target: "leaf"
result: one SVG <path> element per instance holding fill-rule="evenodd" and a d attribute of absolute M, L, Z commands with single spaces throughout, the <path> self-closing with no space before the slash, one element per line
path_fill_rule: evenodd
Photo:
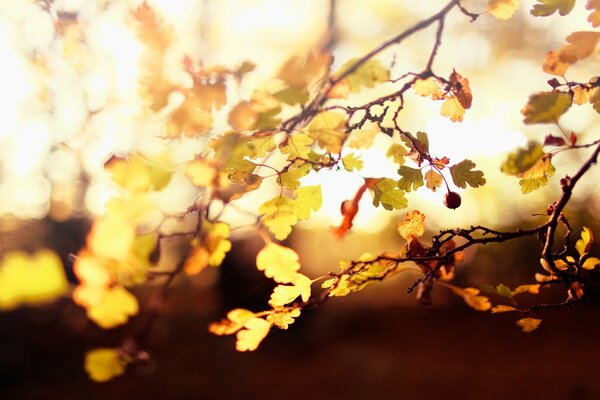
<path fill-rule="evenodd" d="M 503 284 L 499 284 L 496 288 L 496 293 L 498 293 L 500 295 L 508 298 L 512 300 L 513 296 L 511 289 L 507 286 Z"/>
<path fill-rule="evenodd" d="M 448 118 L 453 122 L 459 122 L 463 121 L 463 118 L 465 113 L 465 109 L 459 100 L 456 96 L 452 96 L 444 101 L 441 107 L 440 112 L 441 115 Z"/>
<path fill-rule="evenodd" d="M 577 241 L 575 247 L 581 258 L 590 251 L 594 238 L 592 231 L 587 227 L 584 226 L 581 233 L 581 238 Z"/>
<path fill-rule="evenodd" d="M 102 328 L 107 329 L 113 328 L 119 325 L 126 323 L 129 318 L 139 312 L 139 306 L 136 297 L 121 286 L 114 286 L 106 290 L 100 302 L 91 306 L 87 310 L 87 316 Z"/>
<path fill-rule="evenodd" d="M 425 219 L 425 215 L 417 210 L 414 210 L 406 214 L 404 220 L 398 224 L 398 232 L 406 241 L 410 242 L 420 237 L 424 234 L 425 228 L 424 223 Z"/>
<path fill-rule="evenodd" d="M 307 159 L 311 150 L 310 146 L 314 140 L 305 134 L 293 134 L 286 137 L 286 138 L 279 146 L 281 153 L 285 155 L 286 154 L 288 155 L 287 160 L 293 160 L 297 158 Z"/>
<path fill-rule="evenodd" d="M 135 227 L 126 216 L 119 213 L 109 213 L 95 220 L 87 238 L 88 247 L 97 255 L 101 257 L 117 260 L 125 260 L 128 256 L 132 245 L 135 239 Z"/>
<path fill-rule="evenodd" d="M 296 189 L 295 196 L 296 212 L 298 220 L 304 220 L 308 219 L 313 211 L 318 211 L 322 205 L 322 193 L 320 185 L 315 185 L 313 186 L 306 186 Z"/>
<path fill-rule="evenodd" d="M 524 121 L 525 124 L 549 123 L 556 123 L 563 114 L 571 107 L 572 99 L 572 95 L 568 93 L 558 92 L 542 92 L 530 96 L 527 104 L 520 112 L 525 116 Z"/>
<path fill-rule="evenodd" d="M 286 61 L 279 70 L 278 77 L 292 87 L 297 88 L 306 88 L 313 81 L 322 77 L 327 71 L 332 60 L 330 54 L 312 51 L 304 56 L 295 56 Z"/>
<path fill-rule="evenodd" d="M 212 128 L 213 120 L 211 112 L 206 110 L 203 102 L 196 98 L 192 97 L 185 99 L 180 106 L 171 113 L 167 121 L 166 134 L 167 138 L 178 138 L 182 135 L 189 137 L 197 137 L 206 133 Z"/>
<path fill-rule="evenodd" d="M 258 121 L 259 115 L 251 106 L 248 102 L 242 101 L 232 108 L 228 116 L 228 121 L 230 125 L 234 130 L 239 131 L 244 131 L 253 130 L 255 126 Z"/>
<path fill-rule="evenodd" d="M 309 174 L 311 170 L 311 165 L 307 163 L 302 160 L 297 160 L 290 164 L 287 170 L 279 175 L 279 181 L 281 185 L 287 189 L 291 190 L 297 188 L 301 184 L 299 179 Z"/>
<path fill-rule="evenodd" d="M 264 319 L 260 318 L 253 318 L 244 324 L 245 329 L 238 331 L 237 335 L 236 346 L 236 351 L 252 351 L 256 349 L 269 332 L 271 324 Z"/>
<path fill-rule="evenodd" d="M 213 163 L 203 158 L 197 158 L 187 163 L 185 167 L 185 172 L 186 176 L 190 179 L 195 186 L 204 187 L 208 187 L 212 186 L 214 181 L 217 176 L 217 169 Z"/>
<path fill-rule="evenodd" d="M 434 192 L 441 186 L 443 182 L 443 176 L 432 169 L 428 171 L 425 174 L 426 187 L 430 189 Z"/>
<path fill-rule="evenodd" d="M 0 265 L 0 310 L 10 310 L 23 305 L 29 304 L 34 305 L 49 301 L 66 294 L 68 287 L 67 279 L 60 258 L 53 252 L 49 250 L 40 250 L 31 255 L 18 251 L 6 252 Z"/>
<path fill-rule="evenodd" d="M 532 167 L 522 174 L 522 178 L 519 182 L 522 194 L 526 194 L 545 186 L 548 182 L 548 177 L 554 176 L 555 169 L 551 162 L 551 154 L 546 154 L 539 159 Z"/>
<path fill-rule="evenodd" d="M 270 298 L 269 303 L 272 307 L 278 307 L 283 306 L 292 302 L 298 297 L 300 296 L 303 302 L 307 302 L 309 300 L 311 293 L 311 287 L 312 281 L 307 277 L 301 274 L 297 274 L 292 286 L 286 285 L 278 285 L 274 290 Z"/>
<path fill-rule="evenodd" d="M 400 165 L 404 165 L 404 156 L 408 155 L 408 150 L 401 144 L 397 143 L 393 143 L 388 149 L 386 156 L 392 158 L 394 162 Z"/>
<path fill-rule="evenodd" d="M 398 182 L 389 178 L 380 178 L 372 189 L 373 193 L 373 204 L 377 207 L 380 203 L 386 210 L 390 211 L 394 209 L 400 209 L 408 206 L 408 201 L 405 197 L 405 192 L 398 188 Z"/>
<path fill-rule="evenodd" d="M 358 170 L 362 169 L 363 165 L 363 162 L 358 155 L 358 157 L 354 157 L 354 153 L 350 153 L 343 157 L 342 160 L 344 167 L 347 171 L 351 172 L 355 169 Z"/>
<path fill-rule="evenodd" d="M 308 91 L 304 87 L 300 88 L 296 87 L 289 87 L 273 93 L 273 97 L 274 97 L 283 103 L 290 105 L 300 104 L 301 105 L 305 104 L 309 100 L 310 96 Z"/>
<path fill-rule="evenodd" d="M 227 318 L 222 320 L 218 322 L 214 322 L 209 325 L 209 332 L 216 335 L 230 335 L 235 333 L 244 327 L 245 324 L 252 319 L 253 319 L 255 314 L 249 310 L 238 308 L 239 309 L 234 309 L 228 312 Z"/>
<path fill-rule="evenodd" d="M 263 216 L 261 221 L 278 240 L 284 240 L 291 232 L 293 224 L 294 225 L 298 222 L 296 202 L 286 196 L 280 195 L 266 202 L 259 207 L 258 213 Z"/>
<path fill-rule="evenodd" d="M 534 294 L 539 294 L 540 285 L 538 284 L 528 284 L 524 285 L 521 285 L 516 288 L 512 291 L 513 296 L 519 294 L 527 292 L 527 293 Z"/>
<path fill-rule="evenodd" d="M 453 181 L 456 186 L 464 189 L 468 185 L 474 188 L 482 186 L 486 183 L 486 179 L 483 176 L 483 172 L 479 170 L 472 170 L 476 165 L 474 162 L 468 159 L 465 159 L 459 163 L 454 165 L 449 168 Z"/>
<path fill-rule="evenodd" d="M 368 129 L 367 128 L 354 131 L 350 134 L 350 138 L 347 143 L 348 147 L 356 149 L 362 149 L 371 147 L 377 134 L 379 131 L 375 129 Z"/>
<path fill-rule="evenodd" d="M 564 16 L 570 13 L 573 8 L 575 4 L 575 0 L 538 0 L 536 1 L 541 4 L 535 4 L 530 12 L 534 16 L 549 16 L 553 14 L 558 11 L 561 16 Z"/>
<path fill-rule="evenodd" d="M 502 20 L 506 20 L 511 18 L 516 10 L 519 8 L 519 0 L 490 0 L 487 7 L 487 11 L 493 16 L 498 19 Z"/>
<path fill-rule="evenodd" d="M 516 311 L 516 308 L 511 306 L 505 305 L 497 305 L 491 308 L 491 314 L 508 312 Z"/>
<path fill-rule="evenodd" d="M 289 325 L 293 323 L 295 318 L 299 317 L 301 313 L 300 309 L 296 308 L 278 308 L 273 310 L 273 312 L 267 316 L 267 321 L 281 329 L 288 329 Z"/>
<path fill-rule="evenodd" d="M 588 257 L 584 262 L 581 267 L 584 269 L 588 270 L 592 270 L 593 269 L 597 266 L 600 265 L 600 259 L 596 257 Z"/>
<path fill-rule="evenodd" d="M 461 288 L 445 283 L 439 283 L 449 288 L 457 295 L 462 297 L 467 304 L 472 308 L 478 311 L 486 311 L 491 308 L 491 304 L 488 298 L 484 296 L 479 295 L 480 290 L 472 287 L 465 288 Z"/>
<path fill-rule="evenodd" d="M 90 379 L 96 382 L 106 382 L 124 373 L 127 363 L 118 350 L 113 348 L 97 348 L 86 352 L 84 364 L 84 368 Z"/>
<path fill-rule="evenodd" d="M 529 318 L 524 318 L 517 321 L 516 324 L 521 327 L 523 332 L 528 333 L 533 331 L 537 329 L 542 321 L 541 319 Z"/>
<path fill-rule="evenodd" d="M 272 279 L 279 283 L 294 283 L 297 278 L 297 272 L 300 268 L 299 257 L 297 253 L 292 249 L 269 241 L 259 252 L 256 259 L 256 265 L 259 271 L 263 271 L 267 277 Z"/>
<path fill-rule="evenodd" d="M 311 138 L 315 139 L 320 147 L 325 149 L 331 153 L 340 153 L 344 139 L 346 135 L 345 131 L 346 127 L 346 116 L 337 112 L 328 111 L 318 114 L 305 129 L 305 131 Z"/>
<path fill-rule="evenodd" d="M 544 59 L 543 70 L 548 73 L 559 76 L 564 76 L 565 73 L 569 66 L 579 61 L 592 55 L 600 38 L 600 32 L 581 31 L 571 33 L 566 39 L 568 44 L 555 51 L 550 51 Z"/>
<path fill-rule="evenodd" d="M 586 5 L 586 9 L 591 10 L 593 10 L 591 14 L 589 15 L 587 20 L 592 24 L 592 26 L 596 28 L 596 27 L 600 26 L 600 0 L 588 0 L 587 4 Z"/>
<path fill-rule="evenodd" d="M 344 78 L 349 84 L 352 92 L 358 92 L 365 87 L 370 88 L 374 87 L 376 84 L 385 82 L 390 79 L 390 70 L 382 65 L 379 60 L 369 59 Z M 361 59 L 356 58 L 348 61 L 334 74 L 334 78 L 343 74 L 359 62 Z"/>
<path fill-rule="evenodd" d="M 543 157 L 544 153 L 542 145 L 535 141 L 529 141 L 526 147 L 517 149 L 517 151 L 509 154 L 507 158 L 501 166 L 501 171 L 506 174 L 522 177 L 524 173 L 533 167 L 539 159 Z"/>
<path fill-rule="evenodd" d="M 399 166 L 398 174 L 402 176 L 398 183 L 398 187 L 406 192 L 409 192 L 414 189 L 415 190 L 420 187 L 424 185 L 423 175 L 421 170 L 405 166 Z"/>
<path fill-rule="evenodd" d="M 443 92 L 440 87 L 439 81 L 436 78 L 430 77 L 426 79 L 417 79 L 413 84 L 413 88 L 419 96 L 427 97 L 431 97 L 435 99 L 442 98 Z"/>
<path fill-rule="evenodd" d="M 149 190 L 162 190 L 169 183 L 172 174 L 166 164 L 159 159 L 152 163 L 135 152 L 129 158 L 114 156 L 104 163 L 104 167 L 110 174 L 113 181 L 120 186 L 130 192 L 145 192 Z"/>
<path fill-rule="evenodd" d="M 454 70 L 449 77 L 450 88 L 451 92 L 455 95 L 457 99 L 460 104 L 465 110 L 470 108 L 472 104 L 472 93 L 470 88 L 469 81 Z"/>

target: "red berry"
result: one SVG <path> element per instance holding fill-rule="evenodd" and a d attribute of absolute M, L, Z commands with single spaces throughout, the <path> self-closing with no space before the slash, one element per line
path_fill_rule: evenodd
<path fill-rule="evenodd" d="M 445 206 L 451 209 L 455 209 L 459 207 L 461 204 L 461 198 L 459 194 L 451 191 L 446 194 L 444 198 L 444 202 Z"/>

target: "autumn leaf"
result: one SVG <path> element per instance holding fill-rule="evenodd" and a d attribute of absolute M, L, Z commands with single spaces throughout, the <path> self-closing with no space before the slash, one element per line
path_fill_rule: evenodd
<path fill-rule="evenodd" d="M 508 312 L 516 311 L 516 308 L 511 306 L 505 305 L 497 305 L 491 308 L 491 314 Z"/>
<path fill-rule="evenodd" d="M 426 183 L 426 187 L 430 189 L 434 192 L 441 186 L 443 182 L 443 178 L 442 175 L 432 169 L 428 171 L 427 171 L 424 176 Z"/>
<path fill-rule="evenodd" d="M 469 109 L 472 104 L 472 94 L 468 80 L 455 71 L 453 71 L 449 78 L 450 88 L 451 92 L 455 94 L 456 98 L 460 104 L 464 109 Z"/>
<path fill-rule="evenodd" d="M 135 239 L 135 226 L 131 223 L 127 217 L 119 213 L 111 213 L 109 212 L 95 221 L 88 235 L 87 240 L 88 247 L 96 254 L 101 257 L 118 260 L 125 260 L 129 254 L 132 245 Z"/>
<path fill-rule="evenodd" d="M 527 284 L 525 285 L 521 285 L 515 288 L 512 292 L 513 296 L 518 294 L 525 293 L 535 294 L 539 294 L 540 285 L 538 284 Z"/>
<path fill-rule="evenodd" d="M 312 281 L 307 277 L 301 274 L 297 274 L 291 286 L 287 285 L 278 285 L 274 290 L 270 298 L 269 303 L 272 307 L 279 307 L 290 303 L 300 296 L 305 303 L 310 298 Z"/>
<path fill-rule="evenodd" d="M 218 322 L 214 322 L 209 325 L 209 332 L 216 335 L 230 335 L 235 333 L 242 329 L 247 322 L 254 318 L 254 313 L 246 309 L 238 308 L 239 309 L 234 309 L 228 312 L 227 318 L 222 320 Z"/>
<path fill-rule="evenodd" d="M 166 187 L 170 180 L 172 174 L 165 162 L 160 158 L 166 158 L 160 156 L 148 159 L 134 152 L 131 156 L 127 157 L 112 156 L 104 165 L 105 170 L 110 173 L 112 180 L 120 186 L 130 192 L 145 192 L 149 190 L 154 190 L 159 191 Z"/>
<path fill-rule="evenodd" d="M 230 125 L 234 130 L 239 131 L 245 131 L 252 130 L 258 121 L 259 116 L 257 112 L 252 109 L 251 105 L 247 102 L 242 101 L 232 108 L 228 116 L 228 121 Z"/>
<path fill-rule="evenodd" d="M 216 177 L 218 172 L 214 164 L 208 160 L 201 158 L 197 158 L 187 163 L 185 167 L 185 172 L 186 176 L 190 179 L 195 186 L 204 187 L 208 187 L 212 186 Z"/>
<path fill-rule="evenodd" d="M 424 185 L 423 175 L 421 170 L 405 166 L 401 166 L 398 171 L 398 174 L 402 176 L 402 177 L 399 181 L 397 186 L 404 191 L 409 192 L 414 189 L 415 190 L 420 187 Z"/>
<path fill-rule="evenodd" d="M 519 183 L 521 187 L 521 193 L 526 194 L 545 186 L 548 182 L 548 177 L 554 176 L 555 169 L 551 162 L 551 154 L 545 154 L 544 156 L 538 159 L 534 165 L 522 174 L 522 178 Z"/>
<path fill-rule="evenodd" d="M 491 304 L 488 298 L 484 296 L 479 295 L 480 290 L 472 287 L 465 288 L 461 288 L 445 283 L 440 282 L 438 283 L 449 288 L 457 295 L 463 298 L 465 302 L 472 308 L 478 311 L 486 311 L 491 308 Z"/>
<path fill-rule="evenodd" d="M 581 238 L 577 240 L 575 247 L 581 258 L 585 255 L 590 251 L 594 238 L 592 231 L 587 227 L 584 226 L 581 233 Z"/>
<path fill-rule="evenodd" d="M 354 153 L 350 153 L 348 154 L 342 158 L 342 162 L 344 167 L 347 171 L 351 172 L 355 169 L 358 170 L 362 169 L 363 165 L 363 161 L 361 160 L 359 156 L 354 156 Z"/>
<path fill-rule="evenodd" d="M 276 308 L 267 317 L 267 321 L 281 329 L 288 329 L 289 325 L 293 323 L 296 318 L 300 316 L 301 312 L 299 308 Z"/>
<path fill-rule="evenodd" d="M 285 140 L 278 146 L 282 154 L 288 154 L 288 160 L 293 160 L 297 158 L 307 159 L 311 150 L 310 146 L 314 140 L 305 134 L 294 134 L 287 136 Z"/>
<path fill-rule="evenodd" d="M 361 65 L 346 77 L 344 78 L 350 86 L 352 92 L 358 92 L 364 87 L 371 88 L 375 86 L 376 84 L 388 81 L 390 77 L 390 73 L 389 69 L 383 66 L 379 60 L 369 59 Z M 334 78 L 343 74 L 355 66 L 361 59 L 356 58 L 348 61 L 333 75 Z"/>
<path fill-rule="evenodd" d="M 296 160 L 290 164 L 286 171 L 283 172 L 279 175 L 278 180 L 281 186 L 285 187 L 287 189 L 295 189 L 301 185 L 300 178 L 301 178 L 309 174 L 311 170 L 311 165 L 302 160 Z"/>
<path fill-rule="evenodd" d="M 297 209 L 297 204 L 291 199 L 282 195 L 274 198 L 266 202 L 260 206 L 258 211 L 261 216 L 262 214 L 262 222 L 278 240 L 284 240 L 291 232 L 293 224 L 294 225 L 298 222 Z"/>
<path fill-rule="evenodd" d="M 380 178 L 374 186 L 369 188 L 373 194 L 373 203 L 376 207 L 381 204 L 386 210 L 390 211 L 394 209 L 399 209 L 407 207 L 408 201 L 405 196 L 405 192 L 399 188 L 398 182 L 389 178 Z"/>
<path fill-rule="evenodd" d="M 496 18 L 502 20 L 506 20 L 511 18 L 516 10 L 519 8 L 519 0 L 490 0 L 487 7 L 487 11 Z"/>
<path fill-rule="evenodd" d="M 525 117 L 523 122 L 527 124 L 548 123 L 556 123 L 563 114 L 571 107 L 572 101 L 572 95 L 568 93 L 558 92 L 542 92 L 530 96 L 527 105 L 520 111 Z"/>
<path fill-rule="evenodd" d="M 68 282 L 60 258 L 53 252 L 49 250 L 40 250 L 31 255 L 18 251 L 6 252 L 0 265 L 0 310 L 10 310 L 25 304 L 35 305 L 53 300 L 67 292 L 68 288 Z"/>
<path fill-rule="evenodd" d="M 526 147 L 517 149 L 517 151 L 509 154 L 501 166 L 501 171 L 506 174 L 520 177 L 524 173 L 535 165 L 539 159 L 543 157 L 544 153 L 542 145 L 535 141 L 529 141 Z"/>
<path fill-rule="evenodd" d="M 351 132 L 349 140 L 347 142 L 347 146 L 351 148 L 358 149 L 370 148 L 373 144 L 374 140 L 376 136 L 379 131 L 373 128 L 365 128 L 358 130 Z"/>
<path fill-rule="evenodd" d="M 586 258 L 581 267 L 584 269 L 589 270 L 593 270 L 596 266 L 600 265 L 600 258 L 594 257 L 590 257 Z"/>
<path fill-rule="evenodd" d="M 541 319 L 529 318 L 522 318 L 516 322 L 517 325 L 521 327 L 523 332 L 528 333 L 529 333 L 537 329 L 542 321 Z"/>
<path fill-rule="evenodd" d="M 596 27 L 600 26 L 600 0 L 588 0 L 587 4 L 586 5 L 586 9 L 590 10 L 594 10 L 592 12 L 588 17 L 588 21 L 592 24 L 592 26 L 596 28 Z"/>
<path fill-rule="evenodd" d="M 332 60 L 331 54 L 312 51 L 304 56 L 294 56 L 286 61 L 279 70 L 278 77 L 292 87 L 299 88 L 306 88 L 313 81 L 322 77 L 327 71 Z"/>
<path fill-rule="evenodd" d="M 443 94 L 439 82 L 436 78 L 430 77 L 426 79 L 417 79 L 413 84 L 413 88 L 419 96 L 427 97 L 431 97 L 435 99 L 441 98 Z"/>
<path fill-rule="evenodd" d="M 404 160 L 405 156 L 410 152 L 401 144 L 397 143 L 393 143 L 388 149 L 386 153 L 386 156 L 393 159 L 394 162 L 400 166 L 404 164 Z"/>
<path fill-rule="evenodd" d="M 296 205 L 296 213 L 298 220 L 304 220 L 308 219 L 313 211 L 318 211 L 322 205 L 322 196 L 321 185 L 314 185 L 312 186 L 306 186 L 298 188 L 295 193 L 294 201 Z"/>
<path fill-rule="evenodd" d="M 261 318 L 253 318 L 244 324 L 244 329 L 237 332 L 236 349 L 238 351 L 252 351 L 256 349 L 269 332 L 271 325 L 269 322 Z"/>
<path fill-rule="evenodd" d="M 297 277 L 297 272 L 300 268 L 299 257 L 297 253 L 292 249 L 272 242 L 267 242 L 263 248 L 259 252 L 256 259 L 256 265 L 259 270 L 264 272 L 267 277 L 272 279 L 279 283 L 294 283 Z"/>
<path fill-rule="evenodd" d="M 113 286 L 105 291 L 99 303 L 91 305 L 87 310 L 87 316 L 96 323 L 103 329 L 109 329 L 126 323 L 129 318 L 139 312 L 139 306 L 136 297 L 121 286 Z"/>
<path fill-rule="evenodd" d="M 318 145 L 323 148 L 332 153 L 339 153 L 342 148 L 342 144 L 346 135 L 345 131 L 346 117 L 342 114 L 330 111 L 326 111 L 319 114 L 315 117 L 305 129 L 305 132 L 312 138 L 317 141 Z"/>
<path fill-rule="evenodd" d="M 406 213 L 403 221 L 399 222 L 398 227 L 398 232 L 406 241 L 410 243 L 412 241 L 417 239 L 423 235 L 425 230 L 424 222 L 426 216 L 417 210 L 413 210 L 412 212 Z"/>
<path fill-rule="evenodd" d="M 440 112 L 441 115 L 448 118 L 453 122 L 461 122 L 465 113 L 465 109 L 459 100 L 456 96 L 452 96 L 444 101 L 441 107 Z"/>
<path fill-rule="evenodd" d="M 569 66 L 582 59 L 589 57 L 594 51 L 600 38 L 600 32 L 591 32 L 572 32 L 566 39 L 568 44 L 555 51 L 550 51 L 544 59 L 543 70 L 548 73 L 559 76 L 564 76 L 565 73 Z"/>
<path fill-rule="evenodd" d="M 541 4 L 535 4 L 530 12 L 534 16 L 549 16 L 553 14 L 558 11 L 560 15 L 564 16 L 570 13 L 573 8 L 575 4 L 575 0 L 538 0 L 536 1 Z"/>
<path fill-rule="evenodd" d="M 474 188 L 482 186 L 486 183 L 486 179 L 483 176 L 483 172 L 479 170 L 473 170 L 476 165 L 473 161 L 466 159 L 450 167 L 449 167 L 451 175 L 453 181 L 456 186 L 464 189 L 468 185 Z"/>
<path fill-rule="evenodd" d="M 86 352 L 84 364 L 84 368 L 91 380 L 98 382 L 106 382 L 124 373 L 127 363 L 118 350 L 113 348 L 97 348 Z"/>
<path fill-rule="evenodd" d="M 189 137 L 196 137 L 209 132 L 212 127 L 213 119 L 211 112 L 206 110 L 203 102 L 196 98 L 189 98 L 184 100 L 182 104 L 170 114 L 167 122 L 166 135 L 169 138 L 178 138 L 182 135 Z"/>

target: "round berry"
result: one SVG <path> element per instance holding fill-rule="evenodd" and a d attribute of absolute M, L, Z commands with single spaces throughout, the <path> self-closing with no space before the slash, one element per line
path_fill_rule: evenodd
<path fill-rule="evenodd" d="M 444 198 L 444 202 L 445 206 L 451 209 L 455 209 L 459 207 L 461 204 L 461 198 L 459 194 L 451 191 L 446 194 Z"/>

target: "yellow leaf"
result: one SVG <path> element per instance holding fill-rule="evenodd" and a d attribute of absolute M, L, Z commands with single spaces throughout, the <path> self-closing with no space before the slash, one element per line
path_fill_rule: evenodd
<path fill-rule="evenodd" d="M 435 78 L 430 77 L 426 79 L 418 79 L 413 83 L 413 88 L 417 94 L 421 96 L 426 97 L 432 96 L 435 99 L 440 99 L 443 93 L 440 88 L 438 80 Z"/>
<path fill-rule="evenodd" d="M 130 192 L 145 192 L 149 190 L 162 190 L 169 182 L 172 175 L 166 154 L 154 156 L 153 159 L 147 159 L 139 154 L 134 153 L 128 157 L 112 156 L 109 160 L 105 162 L 104 167 L 111 175 L 112 180 L 120 186 Z"/>
<path fill-rule="evenodd" d="M 434 192 L 441 186 L 443 182 L 443 178 L 442 175 L 432 169 L 425 173 L 424 177 L 426 181 L 426 187 L 430 189 Z"/>
<path fill-rule="evenodd" d="M 326 111 L 317 115 L 305 129 L 307 134 L 312 138 L 316 140 L 319 146 L 332 153 L 340 153 L 344 139 L 346 135 L 345 130 L 346 116 L 340 113 L 330 111 Z"/>
<path fill-rule="evenodd" d="M 278 240 L 283 240 L 292 232 L 292 226 L 298 222 L 298 217 L 297 213 L 298 209 L 297 203 L 291 199 L 283 195 L 274 198 L 266 202 L 260 206 L 258 211 L 260 215 L 263 215 L 262 222 Z"/>
<path fill-rule="evenodd" d="M 262 318 L 252 318 L 244 324 L 244 329 L 237 332 L 236 350 L 241 351 L 252 351 L 256 349 L 269 332 L 271 324 Z"/>
<path fill-rule="evenodd" d="M 398 224 L 398 232 L 400 235 L 402 237 L 410 243 L 420 237 L 424 234 L 425 226 L 424 228 L 425 215 L 417 210 L 414 210 L 405 214 L 405 219 Z"/>
<path fill-rule="evenodd" d="M 295 320 L 301 313 L 300 309 L 296 308 L 278 308 L 273 310 L 273 312 L 267 316 L 267 321 L 281 329 L 287 329 Z"/>
<path fill-rule="evenodd" d="M 502 313 L 507 312 L 516 311 L 516 308 L 506 305 L 496 305 L 491 309 L 491 313 Z"/>
<path fill-rule="evenodd" d="M 452 96 L 444 101 L 441 107 L 440 111 L 441 115 L 449 118 L 453 122 L 462 122 L 465 111 L 464 107 L 461 104 L 456 96 Z"/>
<path fill-rule="evenodd" d="M 218 335 L 229 335 L 235 333 L 239 330 L 250 320 L 254 317 L 254 313 L 248 310 L 239 308 L 232 310 L 227 314 L 227 318 L 222 320 L 218 322 L 214 322 L 209 325 L 209 332 Z"/>
<path fill-rule="evenodd" d="M 296 280 L 297 272 L 300 268 L 299 257 L 295 251 L 287 247 L 282 246 L 272 242 L 268 242 L 260 251 L 257 256 L 256 261 L 257 268 L 265 273 L 266 276 L 273 279 L 279 283 L 292 283 Z"/>
<path fill-rule="evenodd" d="M 88 250 L 83 250 L 77 255 L 74 265 L 74 270 L 75 274 L 79 280 L 80 284 L 74 291 L 72 297 L 75 303 L 86 308 L 96 304 L 100 303 L 113 278 L 107 267 L 107 260 L 98 257 Z"/>
<path fill-rule="evenodd" d="M 573 103 L 579 105 L 585 104 L 589 102 L 592 97 L 596 94 L 598 88 L 590 88 L 579 86 L 573 88 Z"/>
<path fill-rule="evenodd" d="M 312 51 L 305 56 L 295 56 L 285 62 L 282 66 L 279 71 L 278 77 L 292 87 L 306 87 L 313 81 L 323 76 L 327 71 L 332 60 L 332 57 L 326 53 Z"/>
<path fill-rule="evenodd" d="M 115 286 L 105 291 L 101 302 L 88 308 L 87 313 L 88 317 L 98 324 L 102 329 L 109 329 L 117 326 L 126 323 L 130 316 L 137 314 L 139 310 L 137 298 L 121 286 Z"/>
<path fill-rule="evenodd" d="M 221 222 L 216 222 L 212 223 L 204 220 L 203 227 L 205 234 L 203 241 L 204 245 L 210 254 L 208 262 L 209 265 L 215 267 L 221 265 L 226 254 L 231 248 L 232 244 L 228 239 L 231 232 L 231 228 L 227 223 Z"/>
<path fill-rule="evenodd" d="M 490 0 L 487 8 L 488 12 L 496 18 L 502 20 L 506 20 L 511 18 L 519 6 L 519 0 Z"/>
<path fill-rule="evenodd" d="M 282 154 L 288 154 L 288 160 L 293 160 L 297 158 L 307 159 L 311 150 L 310 146 L 314 140 L 308 136 L 304 134 L 293 134 L 288 136 L 280 145 L 279 147 Z"/>
<path fill-rule="evenodd" d="M 126 362 L 117 350 L 113 348 L 98 348 L 86 352 L 84 366 L 85 370 L 90 378 L 91 379 L 96 382 L 105 382 L 110 380 L 117 376 L 121 375 L 125 372 Z"/>
<path fill-rule="evenodd" d="M 47 250 L 41 250 L 31 255 L 18 251 L 6 253 L 0 265 L 0 309 L 9 310 L 25 304 L 37 304 L 52 300 L 66 293 L 68 285 L 61 261 L 54 252 Z"/>
<path fill-rule="evenodd" d="M 166 134 L 168 138 L 178 138 L 183 134 L 189 137 L 196 137 L 206 133 L 212 128 L 213 120 L 211 112 L 206 110 L 204 102 L 197 98 L 191 98 L 187 99 L 176 109 L 171 113 L 167 122 L 167 130 Z"/>
<path fill-rule="evenodd" d="M 185 169 L 185 173 L 187 177 L 191 179 L 192 183 L 196 186 L 205 187 L 212 186 L 217 175 L 217 170 L 213 164 L 207 160 L 202 158 L 198 158 L 187 163 Z"/>
<path fill-rule="evenodd" d="M 334 85 L 335 86 L 328 92 L 327 97 L 331 99 L 346 99 L 352 90 L 352 85 L 348 79 L 343 79 Z"/>
<path fill-rule="evenodd" d="M 186 260 L 184 266 L 184 272 L 188 275 L 194 275 L 199 273 L 204 270 L 208 266 L 208 262 L 210 257 L 210 254 L 203 245 L 199 245 L 192 250 L 190 256 Z"/>
<path fill-rule="evenodd" d="M 600 265 L 600 259 L 596 257 L 588 257 L 584 262 L 582 266 L 583 269 L 591 270 L 595 268 L 596 266 Z"/>
<path fill-rule="evenodd" d="M 586 9 L 590 10 L 594 10 L 593 11 L 588 17 L 588 22 L 590 22 L 594 28 L 600 26 L 600 0 L 588 0 L 586 7 Z"/>
<path fill-rule="evenodd" d="M 108 213 L 95 221 L 88 235 L 87 240 L 88 247 L 97 255 L 101 257 L 117 260 L 125 260 L 129 254 L 132 245 L 135 239 L 135 227 L 124 215 L 115 213 Z"/>
<path fill-rule="evenodd" d="M 479 311 L 488 311 L 491 307 L 491 303 L 487 297 L 478 295 L 481 290 L 471 287 L 465 288 L 461 288 L 445 283 L 440 282 L 440 284 L 449 288 L 457 295 L 463 297 L 464 301 L 472 308 Z"/>
<path fill-rule="evenodd" d="M 234 130 L 239 131 L 245 131 L 252 130 L 258 121 L 258 113 L 254 111 L 248 102 L 240 102 L 231 110 L 228 117 L 228 121 L 230 125 Z"/>
<path fill-rule="evenodd" d="M 517 321 L 517 325 L 521 327 L 523 332 L 529 333 L 537 329 L 542 321 L 541 319 L 529 318 L 524 318 Z"/>
<path fill-rule="evenodd" d="M 268 303 L 273 307 L 283 306 L 292 302 L 300 295 L 304 303 L 310 298 L 312 281 L 307 277 L 301 274 L 297 274 L 292 286 L 284 285 L 278 285 L 274 290 Z"/>
<path fill-rule="evenodd" d="M 524 121 L 525 124 L 547 123 L 556 123 L 562 115 L 571 107 L 572 97 L 570 93 L 556 92 L 542 92 L 530 96 L 527 104 L 520 112 L 525 116 Z"/>
<path fill-rule="evenodd" d="M 379 60 L 369 59 L 361 64 L 358 68 L 354 69 L 350 74 L 346 76 L 344 80 L 348 81 L 352 92 L 359 92 L 363 87 L 372 88 L 378 83 L 382 83 L 388 81 L 390 77 L 390 72 L 389 68 L 384 67 Z M 360 60 L 356 58 L 348 61 L 333 75 L 334 79 L 335 79 L 354 67 Z"/>
<path fill-rule="evenodd" d="M 347 143 L 348 147 L 356 149 L 362 149 L 371 147 L 377 134 L 379 131 L 376 129 L 369 129 L 365 128 L 351 132 L 350 138 Z"/>
<path fill-rule="evenodd" d="M 594 240 L 594 237 L 592 232 L 589 228 L 584 226 L 581 233 L 581 238 L 577 241 L 575 247 L 581 258 L 582 257 L 589 252 L 592 244 Z"/>
<path fill-rule="evenodd" d="M 298 220 L 304 220 L 310 218 L 311 213 L 320 209 L 322 205 L 322 193 L 320 185 L 314 185 L 312 186 L 304 186 L 297 189 L 295 195 L 296 213 Z"/>
<path fill-rule="evenodd" d="M 527 292 L 531 294 L 539 294 L 540 285 L 538 284 L 528 284 L 524 285 L 521 285 L 516 288 L 512 291 L 512 294 L 515 295 L 522 293 Z"/>

